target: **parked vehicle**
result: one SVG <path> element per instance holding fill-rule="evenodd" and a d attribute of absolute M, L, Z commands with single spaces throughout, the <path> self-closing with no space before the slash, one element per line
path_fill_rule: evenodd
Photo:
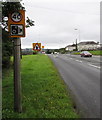
<path fill-rule="evenodd" d="M 83 51 L 80 53 L 81 57 L 92 57 L 92 54 L 90 52 L 86 51 Z"/>

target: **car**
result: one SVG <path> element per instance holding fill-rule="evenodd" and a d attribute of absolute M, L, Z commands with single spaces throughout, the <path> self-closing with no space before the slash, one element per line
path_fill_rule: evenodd
<path fill-rule="evenodd" d="M 81 57 L 92 57 L 92 54 L 90 52 L 86 51 L 83 51 L 80 53 Z"/>
<path fill-rule="evenodd" d="M 54 52 L 54 54 L 59 54 L 59 52 Z"/>
<path fill-rule="evenodd" d="M 42 54 L 45 54 L 45 51 L 42 51 Z"/>

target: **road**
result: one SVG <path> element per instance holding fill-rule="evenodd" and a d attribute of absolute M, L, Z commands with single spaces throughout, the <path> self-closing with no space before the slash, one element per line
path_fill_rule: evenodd
<path fill-rule="evenodd" d="M 63 79 L 67 85 L 73 97 L 77 107 L 78 111 L 82 114 L 83 118 L 100 118 L 100 71 L 101 65 L 100 67 L 100 62 L 102 62 L 99 56 L 94 56 L 91 58 L 85 57 L 81 57 L 78 55 L 58 54 L 60 55 L 49 55 L 49 56 L 52 60 L 59 71 Z"/>

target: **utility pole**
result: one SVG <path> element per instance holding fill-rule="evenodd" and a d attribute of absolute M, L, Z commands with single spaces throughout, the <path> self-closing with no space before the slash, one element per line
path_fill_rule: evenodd
<path fill-rule="evenodd" d="M 21 111 L 22 113 L 22 108 L 21 101 L 22 103 L 21 96 L 21 81 L 20 66 L 20 62 L 21 58 L 20 54 L 21 56 L 20 51 L 21 39 L 20 38 L 16 38 L 14 41 L 14 109 L 15 111 L 20 113 Z"/>
<path fill-rule="evenodd" d="M 76 41 L 76 52 L 78 50 L 77 43 L 77 38 Z"/>
<path fill-rule="evenodd" d="M 79 29 L 75 28 L 77 29 L 73 29 L 79 32 L 78 33 L 79 42 L 80 44 L 80 29 Z"/>

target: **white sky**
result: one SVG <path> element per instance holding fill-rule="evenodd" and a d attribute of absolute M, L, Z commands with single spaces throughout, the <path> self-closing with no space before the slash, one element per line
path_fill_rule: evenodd
<path fill-rule="evenodd" d="M 24 38 L 22 38 L 22 48 L 32 48 L 32 43 L 34 43 L 39 42 L 43 44 L 41 45 L 46 47 L 44 48 L 61 48 L 67 46 L 67 45 L 75 43 L 77 37 L 79 43 L 79 39 L 80 37 L 80 41 L 86 41 L 93 40 L 97 42 L 100 41 L 100 0 L 28 0 L 23 0 L 24 5 L 26 9 L 26 16 L 27 16 L 33 20 L 35 21 L 35 26 L 31 27 L 26 29 L 26 37 Z M 77 28 L 77 30 L 74 29 Z"/>

